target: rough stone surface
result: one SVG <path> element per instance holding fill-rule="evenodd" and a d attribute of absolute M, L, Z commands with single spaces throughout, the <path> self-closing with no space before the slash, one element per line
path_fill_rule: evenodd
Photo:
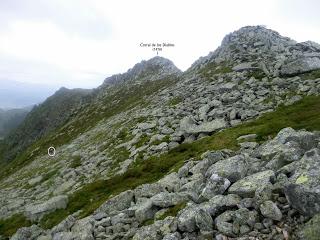
<path fill-rule="evenodd" d="M 25 216 L 31 220 L 32 221 L 40 220 L 43 216 L 58 209 L 62 209 L 66 208 L 68 201 L 68 197 L 63 195 L 59 196 L 57 196 L 50 199 L 46 202 L 41 204 L 35 205 L 30 205 L 26 207 L 25 212 Z"/>

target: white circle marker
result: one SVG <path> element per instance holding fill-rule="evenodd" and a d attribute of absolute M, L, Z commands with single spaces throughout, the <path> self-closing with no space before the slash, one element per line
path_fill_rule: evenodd
<path fill-rule="evenodd" d="M 54 157 L 56 153 L 56 151 L 54 147 L 49 147 L 48 150 L 48 154 L 50 157 Z"/>

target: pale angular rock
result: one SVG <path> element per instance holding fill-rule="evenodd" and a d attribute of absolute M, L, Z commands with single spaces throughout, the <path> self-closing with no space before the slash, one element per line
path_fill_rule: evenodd
<path fill-rule="evenodd" d="M 153 225 L 148 225 L 150 226 L 141 227 L 143 228 L 138 229 L 137 233 L 134 235 L 132 239 L 135 240 L 161 240 L 162 238 L 161 234 L 157 228 Z"/>
<path fill-rule="evenodd" d="M 80 240 L 94 240 L 93 234 L 94 224 L 94 219 L 90 216 L 87 217 L 79 220 L 78 219 L 72 227 L 71 230 Z"/>
<path fill-rule="evenodd" d="M 201 196 L 202 197 L 208 200 L 217 195 L 223 194 L 228 188 L 231 184 L 231 183 L 228 179 L 224 178 L 221 177 L 215 174 L 213 174 L 208 181 L 206 185 L 202 191 Z"/>
<path fill-rule="evenodd" d="M 138 206 L 135 212 L 135 216 L 138 222 L 142 223 L 143 222 L 150 219 L 153 219 L 155 214 L 158 210 L 159 209 L 152 204 L 152 200 L 148 199 L 143 203 Z"/>
<path fill-rule="evenodd" d="M 34 178 L 33 178 L 28 181 L 28 184 L 32 186 L 37 184 L 41 182 L 43 178 L 42 176 L 38 176 Z"/>
<path fill-rule="evenodd" d="M 121 193 L 118 195 L 108 200 L 98 208 L 95 212 L 96 213 L 100 212 L 104 212 L 108 214 L 116 212 L 121 211 L 130 207 L 133 200 L 134 192 L 130 190 Z"/>
<path fill-rule="evenodd" d="M 180 240 L 181 238 L 181 234 L 177 232 L 174 233 L 165 235 L 163 239 L 164 240 Z"/>
<path fill-rule="evenodd" d="M 181 195 L 174 193 L 162 192 L 152 197 L 151 200 L 153 205 L 158 207 L 165 208 L 173 206 L 183 202 L 187 200 L 186 198 Z"/>
<path fill-rule="evenodd" d="M 297 142 L 301 148 L 307 151 L 315 147 L 316 147 L 317 143 L 318 143 L 317 138 L 319 138 L 320 137 L 316 134 L 302 130 L 296 131 L 293 129 L 289 127 L 290 128 L 285 128 L 280 131 L 277 135 L 274 140 L 280 143 L 285 144 L 289 142 Z"/>
<path fill-rule="evenodd" d="M 213 222 L 212 218 L 209 213 L 202 209 L 199 209 L 197 212 L 196 216 L 195 214 L 195 220 L 197 228 L 201 231 L 212 231 L 213 227 Z"/>
<path fill-rule="evenodd" d="M 269 201 L 266 201 L 260 205 L 260 210 L 262 214 L 262 215 L 266 217 L 274 220 L 279 221 L 282 219 L 282 214 L 280 210 L 274 202 L 267 200 Z"/>
<path fill-rule="evenodd" d="M 306 152 L 301 160 L 292 163 L 283 167 L 280 171 L 291 175 L 288 181 L 289 181 L 284 187 L 284 191 L 288 200 L 291 205 L 302 213 L 306 215 L 312 216 L 317 213 L 320 213 L 320 168 L 319 164 L 320 154 L 320 149 L 313 149 Z"/>
<path fill-rule="evenodd" d="M 140 123 L 136 126 L 143 131 L 151 129 L 156 127 L 156 123 Z"/>
<path fill-rule="evenodd" d="M 196 125 L 194 121 L 189 117 L 182 119 L 181 123 L 180 124 L 180 129 L 188 134 L 189 134 L 210 133 L 221 129 L 226 127 L 227 125 L 226 121 L 223 119 L 214 119 L 214 120 L 209 122 L 205 122 L 199 125 Z"/>
<path fill-rule="evenodd" d="M 33 239 L 37 239 L 38 235 L 39 236 L 45 231 L 36 225 L 32 225 L 31 227 L 23 227 L 17 230 L 17 232 L 9 239 L 12 240 L 22 240 Z"/>
<path fill-rule="evenodd" d="M 190 206 L 181 211 L 177 217 L 178 219 L 178 229 L 181 231 L 188 232 L 192 232 L 196 230 L 196 224 L 195 217 L 197 213 L 197 207 L 195 206 Z"/>
<path fill-rule="evenodd" d="M 296 75 L 300 73 L 303 73 L 308 72 L 314 70 L 320 69 L 320 58 L 316 57 L 306 57 L 304 58 L 300 58 L 296 59 L 293 61 L 289 62 L 282 66 L 281 71 L 280 70 L 281 75 L 286 76 Z"/>
<path fill-rule="evenodd" d="M 64 195 L 60 195 L 52 198 L 45 202 L 37 205 L 32 205 L 26 206 L 25 211 L 25 216 L 32 221 L 36 221 L 40 219 L 45 215 L 49 213 L 58 209 L 62 209 L 66 208 L 68 201 L 68 197 Z"/>
<path fill-rule="evenodd" d="M 175 192 L 179 190 L 181 186 L 181 181 L 177 173 L 174 172 L 166 176 L 160 180 L 158 182 L 162 188 L 169 192 Z"/>
<path fill-rule="evenodd" d="M 246 175 L 247 170 L 247 166 L 243 155 L 236 155 L 236 156 L 223 160 L 220 161 L 214 164 L 207 170 L 206 174 L 207 178 L 208 176 L 212 176 L 212 174 L 216 174 L 222 177 L 226 178 L 232 182 L 234 182 L 242 178 Z"/>
<path fill-rule="evenodd" d="M 149 198 L 159 193 L 164 191 L 164 188 L 158 183 L 154 183 L 150 184 L 144 184 L 137 187 L 134 191 L 135 198 Z"/>
<path fill-rule="evenodd" d="M 271 179 L 275 177 L 274 172 L 270 170 L 265 171 L 261 172 L 248 176 L 238 181 L 231 185 L 231 186 L 228 190 L 229 193 L 238 194 L 239 196 L 246 197 L 253 197 L 255 193 L 256 189 L 264 185 L 269 184 Z"/>

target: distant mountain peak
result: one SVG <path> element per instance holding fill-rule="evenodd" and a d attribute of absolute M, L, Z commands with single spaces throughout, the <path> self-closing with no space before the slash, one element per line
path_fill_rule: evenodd
<path fill-rule="evenodd" d="M 174 64 L 171 60 L 158 56 L 157 56 L 148 60 L 144 60 L 136 64 L 130 69 L 125 73 L 121 74 L 117 74 L 110 77 L 106 78 L 103 85 L 106 86 L 129 81 L 153 81 L 157 80 L 162 79 L 171 75 L 181 74 L 181 72 Z"/>

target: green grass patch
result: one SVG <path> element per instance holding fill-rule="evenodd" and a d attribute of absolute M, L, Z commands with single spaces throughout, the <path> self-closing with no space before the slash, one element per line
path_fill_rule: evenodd
<path fill-rule="evenodd" d="M 164 214 L 159 217 L 159 220 L 163 220 L 167 217 L 169 216 L 173 216 L 173 217 L 177 216 L 178 212 L 186 207 L 186 202 L 184 202 L 179 204 L 178 204 L 168 209 Z"/>
<path fill-rule="evenodd" d="M 320 78 L 320 70 L 317 70 L 313 71 L 306 73 L 300 75 L 301 79 L 306 80 L 311 80 L 315 79 Z"/>
<path fill-rule="evenodd" d="M 14 234 L 20 227 L 25 226 L 23 227 L 31 226 L 31 222 L 27 220 L 25 216 L 22 214 L 16 214 L 5 220 L 0 220 L 0 235 L 4 236 L 4 237 L 8 238 Z"/>
<path fill-rule="evenodd" d="M 135 145 L 136 148 L 140 148 L 142 146 L 147 144 L 150 140 L 150 136 L 149 136 L 146 134 L 145 134 L 141 136 L 139 140 Z"/>
<path fill-rule="evenodd" d="M 50 171 L 42 176 L 44 177 L 42 178 L 41 183 L 46 181 L 50 179 L 58 173 L 58 170 L 57 169 Z"/>
<path fill-rule="evenodd" d="M 312 240 L 319 240 L 320 232 L 320 227 L 319 229 L 320 223 L 320 214 L 316 215 L 315 215 L 305 226 L 303 230 L 303 234 L 305 238 L 305 239 Z"/>
<path fill-rule="evenodd" d="M 123 142 L 127 140 L 128 139 L 130 134 L 129 134 L 127 129 L 124 128 L 123 130 L 122 128 L 116 136 L 117 139 Z"/>
<path fill-rule="evenodd" d="M 265 77 L 266 77 L 266 75 L 262 70 L 258 69 L 254 70 L 250 70 L 247 75 L 248 78 L 254 77 L 256 79 L 260 80 Z"/>
<path fill-rule="evenodd" d="M 145 226 L 152 225 L 154 223 L 154 219 L 148 219 L 150 220 L 145 220 L 141 225 L 141 226 Z"/>
<path fill-rule="evenodd" d="M 175 106 L 181 102 L 183 101 L 182 97 L 176 96 L 178 97 L 175 97 L 169 100 L 168 103 L 169 106 Z"/>
<path fill-rule="evenodd" d="M 168 144 L 170 140 L 170 136 L 168 135 L 166 135 L 163 139 L 159 140 L 156 140 L 151 143 L 151 145 L 158 145 L 162 143 L 163 142 L 167 142 Z"/>
<path fill-rule="evenodd" d="M 72 157 L 72 161 L 69 167 L 72 168 L 76 168 L 80 166 L 81 166 L 81 156 L 79 155 L 75 155 L 77 156 Z"/>
<path fill-rule="evenodd" d="M 116 168 L 120 163 L 128 159 L 130 155 L 130 152 L 124 147 L 120 147 L 122 148 L 115 148 L 111 150 L 110 155 L 112 158 L 114 160 L 112 165 L 111 168 L 112 169 Z"/>
<path fill-rule="evenodd" d="M 232 68 L 225 62 L 218 64 L 214 62 L 210 62 L 205 65 L 206 66 L 198 70 L 198 74 L 202 76 L 202 77 L 209 78 L 217 74 L 224 74 L 232 72 Z"/>

